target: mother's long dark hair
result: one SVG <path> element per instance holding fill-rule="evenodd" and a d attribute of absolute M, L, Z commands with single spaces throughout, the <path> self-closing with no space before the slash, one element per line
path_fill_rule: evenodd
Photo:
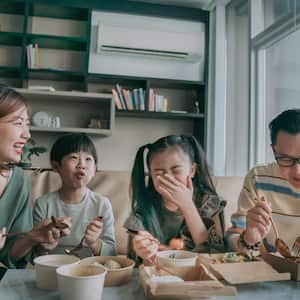
<path fill-rule="evenodd" d="M 201 146 L 193 136 L 183 135 L 170 135 L 159 139 L 152 144 L 147 144 L 139 148 L 136 155 L 134 165 L 131 176 L 132 190 L 132 209 L 134 213 L 140 216 L 143 221 L 145 228 L 153 234 L 160 231 L 159 225 L 155 215 L 154 206 L 162 205 L 162 201 L 154 201 L 157 199 L 161 199 L 161 197 L 156 191 L 153 184 L 152 178 L 146 174 L 144 165 L 145 165 L 144 155 L 147 148 L 148 152 L 146 158 L 146 163 L 149 171 L 151 160 L 155 154 L 162 152 L 171 147 L 174 147 L 180 149 L 189 156 L 191 163 L 196 165 L 196 170 L 195 175 L 192 180 L 194 189 L 194 198 L 195 202 L 201 203 L 203 194 L 206 192 L 216 193 L 208 168 L 204 152 Z M 157 238 L 161 238 L 158 235 Z"/>

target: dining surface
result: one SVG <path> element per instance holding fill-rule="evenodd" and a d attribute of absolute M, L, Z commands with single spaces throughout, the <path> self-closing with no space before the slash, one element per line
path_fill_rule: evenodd
<path fill-rule="evenodd" d="M 0 300 L 19 300 L 23 299 L 34 300 L 60 300 L 59 291 L 49 291 L 38 289 L 36 286 L 36 274 L 34 270 L 30 269 L 25 269 L 21 270 L 8 270 L 0 282 Z M 225 296 L 212 297 L 215 299 L 223 299 L 250 300 L 257 299 L 262 300 L 266 299 L 279 300 L 285 299 L 294 300 L 300 300 L 300 282 L 290 281 L 278 281 L 276 282 L 267 282 L 237 285 L 238 295 L 233 297 Z M 116 287 L 105 287 L 102 296 L 102 300 L 142 300 L 146 299 L 139 278 L 138 270 L 135 268 L 131 281 L 124 285 Z"/>

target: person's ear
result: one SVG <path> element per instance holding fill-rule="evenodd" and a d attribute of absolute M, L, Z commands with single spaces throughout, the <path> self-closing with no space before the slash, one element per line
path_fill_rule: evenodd
<path fill-rule="evenodd" d="M 54 172 L 58 172 L 59 166 L 60 166 L 59 162 L 55 161 L 51 161 L 51 166 Z"/>
<path fill-rule="evenodd" d="M 195 163 L 193 163 L 191 167 L 191 171 L 190 176 L 191 178 L 195 178 L 194 177 L 196 173 L 197 168 L 197 164 Z"/>

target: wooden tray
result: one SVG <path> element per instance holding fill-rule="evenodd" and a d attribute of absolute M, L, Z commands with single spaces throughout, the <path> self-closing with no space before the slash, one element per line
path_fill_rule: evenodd
<path fill-rule="evenodd" d="M 296 281 L 300 281 L 300 261 L 298 262 L 293 261 L 289 259 L 283 257 L 279 254 L 273 253 L 264 253 L 262 256 L 263 259 L 279 272 L 290 272 L 291 274 L 291 279 Z"/>
<path fill-rule="evenodd" d="M 227 283 L 232 284 L 239 284 L 259 282 L 269 281 L 273 281 L 290 280 L 290 273 L 280 273 L 276 270 L 270 265 L 264 261 L 235 262 L 229 263 L 212 263 L 213 259 L 223 254 L 213 254 L 208 256 L 199 255 L 199 261 L 205 264 L 214 275 L 219 279 L 224 279 Z"/>
<path fill-rule="evenodd" d="M 187 299 L 195 299 L 208 298 L 212 296 L 222 295 L 227 296 L 235 296 L 237 292 L 235 287 L 225 286 L 214 277 L 202 264 L 197 266 L 185 267 L 168 268 L 171 274 L 176 274 L 185 281 L 181 282 L 151 282 L 151 276 L 154 275 L 158 276 L 161 275 L 171 275 L 166 272 L 161 270 L 159 271 L 154 267 L 146 267 L 142 265 L 139 269 L 141 281 L 145 294 L 148 299 L 176 300 Z"/>

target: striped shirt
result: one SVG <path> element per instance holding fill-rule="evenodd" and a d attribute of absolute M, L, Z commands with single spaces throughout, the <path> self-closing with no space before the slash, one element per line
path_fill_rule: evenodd
<path fill-rule="evenodd" d="M 228 238 L 230 243 L 231 233 L 241 233 L 246 227 L 246 216 L 247 211 L 255 206 L 260 198 L 262 197 L 271 204 L 272 210 L 272 215 L 278 229 L 279 237 L 285 241 L 290 247 L 298 236 L 300 236 L 300 189 L 296 189 L 285 179 L 281 175 L 278 167 L 276 163 L 271 163 L 271 164 L 254 167 L 247 175 L 244 181 L 244 185 L 239 197 L 238 204 L 238 209 L 237 213 L 233 214 L 231 218 L 232 226 L 228 231 Z M 272 229 L 271 229 L 267 236 L 267 240 L 268 244 L 275 245 L 275 235 Z"/>

